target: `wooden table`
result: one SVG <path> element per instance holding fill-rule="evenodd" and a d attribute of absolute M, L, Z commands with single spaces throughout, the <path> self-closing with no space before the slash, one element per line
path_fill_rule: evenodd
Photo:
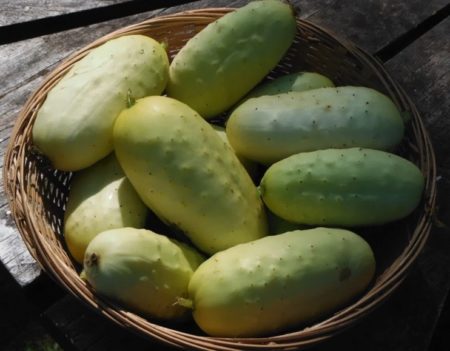
<path fill-rule="evenodd" d="M 448 229 L 450 214 L 449 199 L 450 191 L 450 83 L 450 5 L 447 0 L 339 0 L 305 0 L 291 2 L 302 10 L 300 16 L 327 28 L 340 37 L 349 39 L 381 60 L 387 69 L 404 88 L 416 104 L 432 137 L 438 164 L 438 199 L 439 211 L 428 242 L 406 280 L 387 302 L 361 323 L 332 340 L 319 346 L 316 350 L 364 350 L 429 351 L 450 349 L 450 337 L 446 333 L 445 324 L 450 322 L 450 307 L 445 304 L 450 288 L 450 234 Z M 24 0 L 10 1 L 0 0 L 2 10 L 0 16 L 0 68 L 2 80 L 0 88 L 0 155 L 3 157 L 16 116 L 30 94 L 50 71 L 68 55 L 97 38 L 117 28 L 155 16 L 196 8 L 229 6 L 238 8 L 248 1 L 150 1 L 96 0 L 80 2 L 71 0 L 50 1 Z M 48 279 L 26 249 L 15 227 L 1 185 L 0 190 L 0 260 L 39 311 L 49 330 L 67 350 L 134 350 L 162 348 L 118 328 L 86 308 Z"/>

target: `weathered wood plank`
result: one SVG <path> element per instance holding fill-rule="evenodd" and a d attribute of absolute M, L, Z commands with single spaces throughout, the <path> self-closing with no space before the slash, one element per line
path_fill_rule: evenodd
<path fill-rule="evenodd" d="M 328 0 L 319 2 L 316 10 L 311 11 L 304 5 L 305 9 L 305 13 L 310 20 L 329 29 L 334 32 L 340 37 L 349 39 L 357 45 L 373 54 L 378 51 L 400 36 L 415 28 L 420 23 L 448 4 L 448 0 L 432 0 L 428 1 L 418 0 L 411 0 L 407 1 L 401 0 L 384 1 L 376 0 L 355 1 L 353 0 Z M 301 1 L 300 6 L 305 3 Z M 309 4 L 309 0 L 305 1 Z M 311 2 L 318 3 L 312 0 Z"/>
<path fill-rule="evenodd" d="M 0 183 L 0 261 L 14 277 L 21 286 L 27 286 L 40 276 L 41 271 L 38 265 L 27 249 L 18 232 L 13 220 L 4 190 L 3 179 Z M 3 159 L 15 119 L 27 97 L 36 88 L 43 78 L 42 75 L 27 84 L 22 85 L 13 93 L 8 94 L 0 100 L 0 114 L 2 117 L 2 128 L 0 132 L 0 172 L 3 172 Z"/>
<path fill-rule="evenodd" d="M 40 274 L 40 269 L 33 257 L 30 254 L 17 231 L 16 227 L 12 224 L 9 212 L 2 209 L 0 212 L 0 251 L 1 263 L 3 264 L 19 285 L 26 286 L 35 280 Z"/>
<path fill-rule="evenodd" d="M 0 26 L 2 26 L 29 21 L 71 13 L 83 10 L 91 9 L 126 2 L 130 0 L 98 0 L 84 1 L 70 0 L 48 1 L 24 0 L 18 1 L 0 0 L 0 6 L 2 10 L 0 13 Z"/>
<path fill-rule="evenodd" d="M 98 38 L 118 28 L 158 15 L 159 10 L 144 13 L 102 23 L 31 39 L 26 40 L 11 44 L 0 46 L 0 74 L 3 78 L 4 83 L 0 90 L 0 99 L 10 92 L 14 92 L 19 87 L 39 77 L 45 76 L 54 66 L 67 56 Z"/>
<path fill-rule="evenodd" d="M 422 284 L 428 288 L 421 295 L 413 294 L 419 299 L 423 299 L 423 305 L 421 313 L 432 312 L 426 322 L 430 325 L 436 325 L 447 296 L 450 297 L 450 204 L 448 200 L 450 196 L 450 145 L 449 141 L 450 129 L 450 101 L 448 97 L 448 90 L 450 86 L 450 17 L 447 18 L 394 58 L 385 64 L 386 66 L 407 91 L 421 113 L 433 143 L 438 167 L 438 206 L 437 219 L 445 224 L 445 228 L 434 228 L 423 253 L 419 258 L 417 265 L 422 275 Z M 441 324 L 438 329 L 442 332 L 443 327 Z M 447 333 L 447 342 L 450 341 Z M 436 343 L 433 347 L 439 347 Z"/>
<path fill-rule="evenodd" d="M 96 7 L 81 7 L 75 11 L 70 11 L 54 16 L 39 18 L 23 22 L 13 23 L 8 25 L 0 26 L 0 42 L 5 44 L 27 39 L 64 31 L 75 28 L 86 27 L 92 24 L 109 21 L 114 19 L 172 6 L 179 4 L 197 0 L 161 0 L 147 1 L 143 0 L 125 1 L 117 1 L 108 5 Z M 49 6 L 52 7 L 54 3 L 50 2 Z"/>

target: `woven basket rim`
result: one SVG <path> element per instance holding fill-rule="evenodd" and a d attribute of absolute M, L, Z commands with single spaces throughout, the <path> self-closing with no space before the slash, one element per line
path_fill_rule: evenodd
<path fill-rule="evenodd" d="M 394 80 L 378 60 L 346 39 L 342 39 L 330 31 L 307 20 L 297 18 L 298 28 L 304 26 L 328 36 L 367 65 L 377 74 L 379 79 L 392 89 L 391 93 L 395 104 L 409 106 L 415 126 L 414 132 L 421 141 L 421 168 L 426 177 L 426 192 L 424 201 L 428 210 L 424 212 L 412 235 L 410 243 L 403 253 L 400 260 L 390 268 L 389 276 L 379 284 L 375 282 L 359 300 L 325 319 L 309 327 L 268 337 L 250 338 L 220 338 L 193 334 L 154 323 L 136 315 L 122 310 L 106 299 L 96 297 L 89 288 L 81 279 L 75 280 L 73 272 L 59 257 L 47 254 L 52 252 L 50 245 L 41 238 L 39 226 L 32 216 L 34 212 L 33 204 L 26 201 L 27 193 L 23 186 L 26 168 L 25 164 L 27 155 L 23 148 L 27 141 L 24 136 L 24 130 L 30 127 L 30 121 L 48 91 L 74 63 L 95 47 L 107 40 L 120 35 L 140 32 L 149 25 L 165 24 L 169 21 L 182 25 L 195 19 L 207 21 L 233 10 L 233 8 L 207 8 L 186 11 L 153 18 L 118 29 L 96 40 L 70 55 L 50 73 L 28 99 L 18 117 L 4 158 L 3 180 L 10 208 L 20 233 L 28 249 L 44 271 L 48 274 L 67 291 L 97 312 L 118 324 L 139 334 L 150 337 L 174 346 L 203 349 L 226 350 L 277 349 L 294 347 L 301 348 L 310 346 L 327 339 L 355 324 L 375 309 L 395 291 L 404 279 L 410 267 L 420 253 L 426 242 L 432 225 L 432 214 L 435 208 L 436 190 L 436 161 L 432 145 L 419 113 L 414 104 L 401 87 Z"/>

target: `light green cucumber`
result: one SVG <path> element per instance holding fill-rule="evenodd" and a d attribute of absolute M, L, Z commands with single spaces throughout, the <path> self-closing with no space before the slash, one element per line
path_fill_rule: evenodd
<path fill-rule="evenodd" d="M 280 235 L 270 236 L 248 243 L 242 244 L 215 254 L 198 267 L 189 284 L 189 302 L 183 301 L 186 305 L 192 305 L 194 319 L 201 329 L 211 336 L 230 337 L 255 337 L 277 333 L 323 317 L 348 303 L 370 285 L 375 271 L 375 259 L 371 248 L 361 237 L 347 230 L 324 228 L 316 228 L 309 230 L 288 232 Z"/>
<path fill-rule="evenodd" d="M 335 88 L 323 88 L 300 92 L 292 92 L 270 96 L 263 96 L 247 100 L 235 109 L 227 122 L 226 131 L 230 143 L 237 153 L 241 154 L 251 160 L 265 164 L 271 164 L 296 153 L 331 148 L 340 148 L 361 147 L 384 150 L 390 150 L 400 142 L 404 133 L 404 124 L 400 113 L 390 98 L 371 88 L 347 86 Z"/>
<path fill-rule="evenodd" d="M 209 118 L 222 113 L 238 101 L 255 86 L 276 66 L 291 44 L 294 38 L 296 30 L 296 22 L 292 8 L 285 2 L 278 0 L 262 0 L 253 2 L 230 13 L 211 23 L 191 39 L 187 43 L 175 57 L 170 66 L 170 75 L 167 91 L 168 95 L 187 104 L 205 118 Z"/>
<path fill-rule="evenodd" d="M 328 78 L 318 73 L 312 72 L 298 72 L 278 77 L 278 78 L 260 85 L 251 91 L 245 99 L 269 95 L 276 95 L 289 92 L 299 92 L 321 88 L 328 87 L 334 87 L 333 82 Z"/>
<path fill-rule="evenodd" d="M 263 205 L 258 192 L 250 177 L 228 144 L 221 139 L 211 125 L 188 106 L 172 98 L 154 96 L 138 100 L 135 105 L 120 114 L 114 126 L 114 144 L 117 157 L 125 173 L 144 202 L 161 218 L 185 232 L 195 245 L 205 252 L 211 254 L 237 244 L 257 239 L 267 234 L 267 225 Z"/>
<path fill-rule="evenodd" d="M 186 244 L 181 247 L 179 242 L 145 229 L 127 228 L 120 228 L 102 232 L 93 239 L 87 248 L 84 260 L 83 278 L 88 281 L 95 291 L 99 294 L 115 300 L 131 311 L 150 317 L 166 320 L 175 320 L 180 319 L 188 315 L 189 310 L 176 303 L 178 299 L 187 297 L 188 284 L 194 271 L 203 260 L 201 256 Z"/>
<path fill-rule="evenodd" d="M 89 52 L 85 57 L 73 65 L 71 69 L 49 92 L 46 99 L 37 114 L 32 133 L 33 143 L 51 162 L 55 168 L 66 171 L 75 171 L 88 167 L 108 155 L 112 150 L 112 130 L 115 118 L 126 107 L 129 100 L 150 95 L 160 95 L 165 88 L 168 78 L 168 57 L 162 46 L 151 38 L 141 35 L 130 35 L 111 40 Z"/>
<path fill-rule="evenodd" d="M 291 222 L 313 225 L 352 226 L 379 225 L 403 218 L 412 212 L 420 202 L 424 186 L 424 178 L 420 170 L 411 162 L 398 156 L 383 151 L 359 148 L 331 149 L 296 154 L 274 164 L 268 168 L 261 181 L 260 190 L 263 199 L 268 208 L 277 215 Z"/>
<path fill-rule="evenodd" d="M 140 228 L 144 227 L 148 210 L 124 174 L 114 155 L 112 154 L 95 164 L 76 173 L 71 182 L 69 195 L 64 216 L 64 238 L 69 251 L 77 262 L 82 263 L 85 251 L 89 243 L 98 233 L 110 229 L 125 227 L 133 227 Z"/>
<path fill-rule="evenodd" d="M 247 171 L 252 179 L 256 181 L 258 174 L 258 165 L 254 162 L 245 158 L 245 157 L 241 156 L 238 154 L 236 154 L 239 160 Z M 228 140 L 226 133 L 225 128 L 220 126 L 214 125 L 212 125 L 213 128 L 221 138 L 221 139 L 229 145 L 231 149 L 233 149 L 232 148 Z M 233 152 L 235 152 L 234 149 Z"/>

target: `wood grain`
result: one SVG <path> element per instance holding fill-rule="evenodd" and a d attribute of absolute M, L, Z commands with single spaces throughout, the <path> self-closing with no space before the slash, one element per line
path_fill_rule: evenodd
<path fill-rule="evenodd" d="M 24 0 L 18 1 L 0 0 L 0 6 L 2 10 L 0 13 L 0 26 L 11 25 L 9 24 L 20 23 L 48 17 L 52 17 L 65 14 L 72 13 L 84 10 L 112 5 L 129 1 L 130 0 L 94 0 L 86 1 L 68 0 L 48 1 Z"/>
<path fill-rule="evenodd" d="M 416 301 L 411 301 L 411 306 L 420 302 L 423 310 L 416 316 L 416 322 L 431 325 L 437 325 L 445 300 L 450 298 L 450 201 L 450 146 L 449 140 L 450 130 L 450 102 L 449 98 L 450 76 L 450 17 L 448 17 L 387 63 L 386 66 L 405 89 L 413 100 L 423 117 L 434 146 L 438 168 L 438 198 L 436 218 L 436 225 L 433 229 L 427 244 L 422 254 L 417 261 L 417 270 L 421 273 L 421 278 L 415 282 L 427 290 L 419 290 L 421 294 L 414 293 Z M 450 340 L 447 326 L 440 325 L 441 339 L 446 335 L 446 349 Z"/>
<path fill-rule="evenodd" d="M 320 25 L 324 26 L 335 32 L 337 36 L 349 39 L 357 45 L 369 52 L 374 53 L 378 51 L 400 36 L 412 30 L 420 23 L 448 4 L 448 0 L 407 0 L 409 1 L 399 0 L 386 1 L 374 0 L 357 1 L 351 0 L 330 0 L 326 1 L 310 1 L 319 7 L 314 13 L 305 7 L 309 19 Z M 309 0 L 305 1 L 309 4 Z"/>

